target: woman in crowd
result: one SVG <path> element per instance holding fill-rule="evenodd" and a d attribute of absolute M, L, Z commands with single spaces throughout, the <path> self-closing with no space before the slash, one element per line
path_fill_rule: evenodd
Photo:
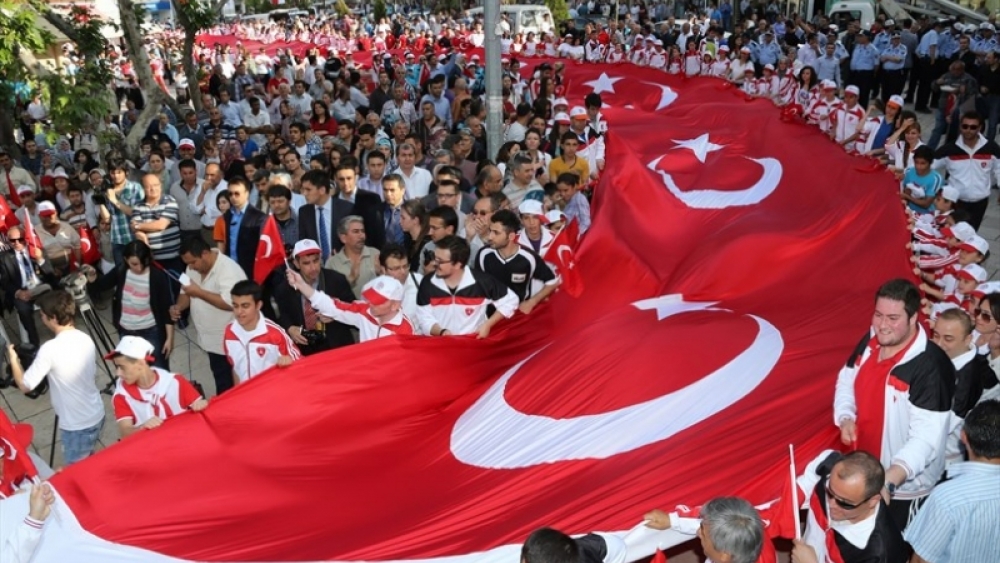
<path fill-rule="evenodd" d="M 414 199 L 403 202 L 400 214 L 400 224 L 404 232 L 403 241 L 409 257 L 411 272 L 422 272 L 423 258 L 419 253 L 429 239 L 428 230 L 428 218 L 426 210 L 420 200 Z"/>

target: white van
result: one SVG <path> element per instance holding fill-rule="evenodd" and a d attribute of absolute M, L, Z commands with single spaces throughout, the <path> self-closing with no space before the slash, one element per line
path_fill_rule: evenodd
<path fill-rule="evenodd" d="M 525 34 L 532 32 L 538 35 L 542 32 L 549 32 L 554 31 L 555 26 L 550 10 L 544 5 L 500 5 L 501 14 L 505 14 L 511 25 L 511 34 Z M 476 7 L 467 11 L 474 18 L 482 17 L 483 7 Z"/>

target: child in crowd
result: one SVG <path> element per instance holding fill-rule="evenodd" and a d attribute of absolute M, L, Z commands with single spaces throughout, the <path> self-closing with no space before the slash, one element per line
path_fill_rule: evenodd
<path fill-rule="evenodd" d="M 920 287 L 926 294 L 939 300 L 944 300 L 958 291 L 958 273 L 963 272 L 962 276 L 971 276 L 977 280 L 975 284 L 967 288 L 969 296 L 979 283 L 986 281 L 986 276 L 982 275 L 980 280 L 978 275 L 980 270 L 972 269 L 972 273 L 968 273 L 967 266 L 980 264 L 985 260 L 989 251 L 989 244 L 985 239 L 977 235 L 973 235 L 968 240 L 961 242 L 955 246 L 958 256 L 957 261 L 951 265 L 940 268 L 935 273 L 930 273 L 918 270 L 916 272 L 923 281 Z M 949 238 L 954 239 L 954 235 Z"/>
<path fill-rule="evenodd" d="M 901 183 L 901 198 L 907 202 L 908 209 L 917 214 L 928 214 L 935 212 L 934 203 L 944 184 L 943 178 L 939 172 L 931 168 L 934 158 L 934 151 L 928 146 L 920 146 L 913 152 L 913 166 L 905 171 Z"/>
<path fill-rule="evenodd" d="M 923 242 L 918 250 L 928 255 L 920 256 L 915 255 L 912 259 L 916 265 L 918 275 L 924 272 L 932 272 L 951 266 L 959 261 L 959 253 L 958 246 L 970 240 L 977 235 L 969 223 L 963 221 L 941 229 L 941 239 L 930 239 Z"/>
<path fill-rule="evenodd" d="M 579 190 L 580 177 L 570 172 L 559 175 L 556 181 L 556 185 L 561 198 L 564 203 L 563 212 L 568 220 L 576 219 L 579 226 L 579 231 L 581 235 L 590 227 L 591 221 L 591 213 L 589 203 L 587 199 Z"/>
<path fill-rule="evenodd" d="M 229 194 L 228 190 L 222 190 L 216 197 L 216 203 L 219 210 L 223 215 L 217 218 L 213 230 L 213 239 L 220 251 L 224 254 L 228 254 L 228 249 L 225 248 L 226 232 L 226 227 L 224 214 L 230 209 L 231 205 L 229 198 Z"/>

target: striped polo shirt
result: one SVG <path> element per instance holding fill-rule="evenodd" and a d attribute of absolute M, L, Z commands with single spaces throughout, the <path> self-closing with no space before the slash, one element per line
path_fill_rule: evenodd
<path fill-rule="evenodd" d="M 150 206 L 145 200 L 133 207 L 132 222 L 137 221 L 141 223 L 155 221 L 162 218 L 168 219 L 170 223 L 166 228 L 158 232 L 146 232 L 154 260 L 161 260 L 177 258 L 179 254 L 181 239 L 181 234 L 179 224 L 179 209 L 176 200 L 168 195 L 163 195 L 158 203 Z"/>

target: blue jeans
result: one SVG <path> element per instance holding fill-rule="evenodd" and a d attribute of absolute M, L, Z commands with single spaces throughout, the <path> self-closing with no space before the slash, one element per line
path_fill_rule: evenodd
<path fill-rule="evenodd" d="M 102 430 L 105 422 L 103 417 L 98 424 L 90 428 L 76 431 L 61 430 L 61 437 L 65 464 L 70 465 L 90 456 L 93 452 Z"/>
<path fill-rule="evenodd" d="M 163 353 L 163 347 L 165 339 L 160 328 L 155 326 L 150 328 L 138 330 L 133 330 L 121 329 L 120 336 L 124 336 L 128 335 L 140 337 L 148 341 L 154 347 L 154 366 L 158 367 L 165 370 L 169 370 L 169 358 L 165 357 Z"/>
<path fill-rule="evenodd" d="M 946 141 L 954 137 L 953 132 L 957 130 L 960 117 L 958 103 L 952 112 L 950 125 L 946 120 L 944 106 L 946 102 L 942 101 L 941 108 L 935 110 L 935 115 L 936 119 L 934 128 L 927 144 L 931 149 L 937 149 L 943 136 L 946 137 Z"/>

